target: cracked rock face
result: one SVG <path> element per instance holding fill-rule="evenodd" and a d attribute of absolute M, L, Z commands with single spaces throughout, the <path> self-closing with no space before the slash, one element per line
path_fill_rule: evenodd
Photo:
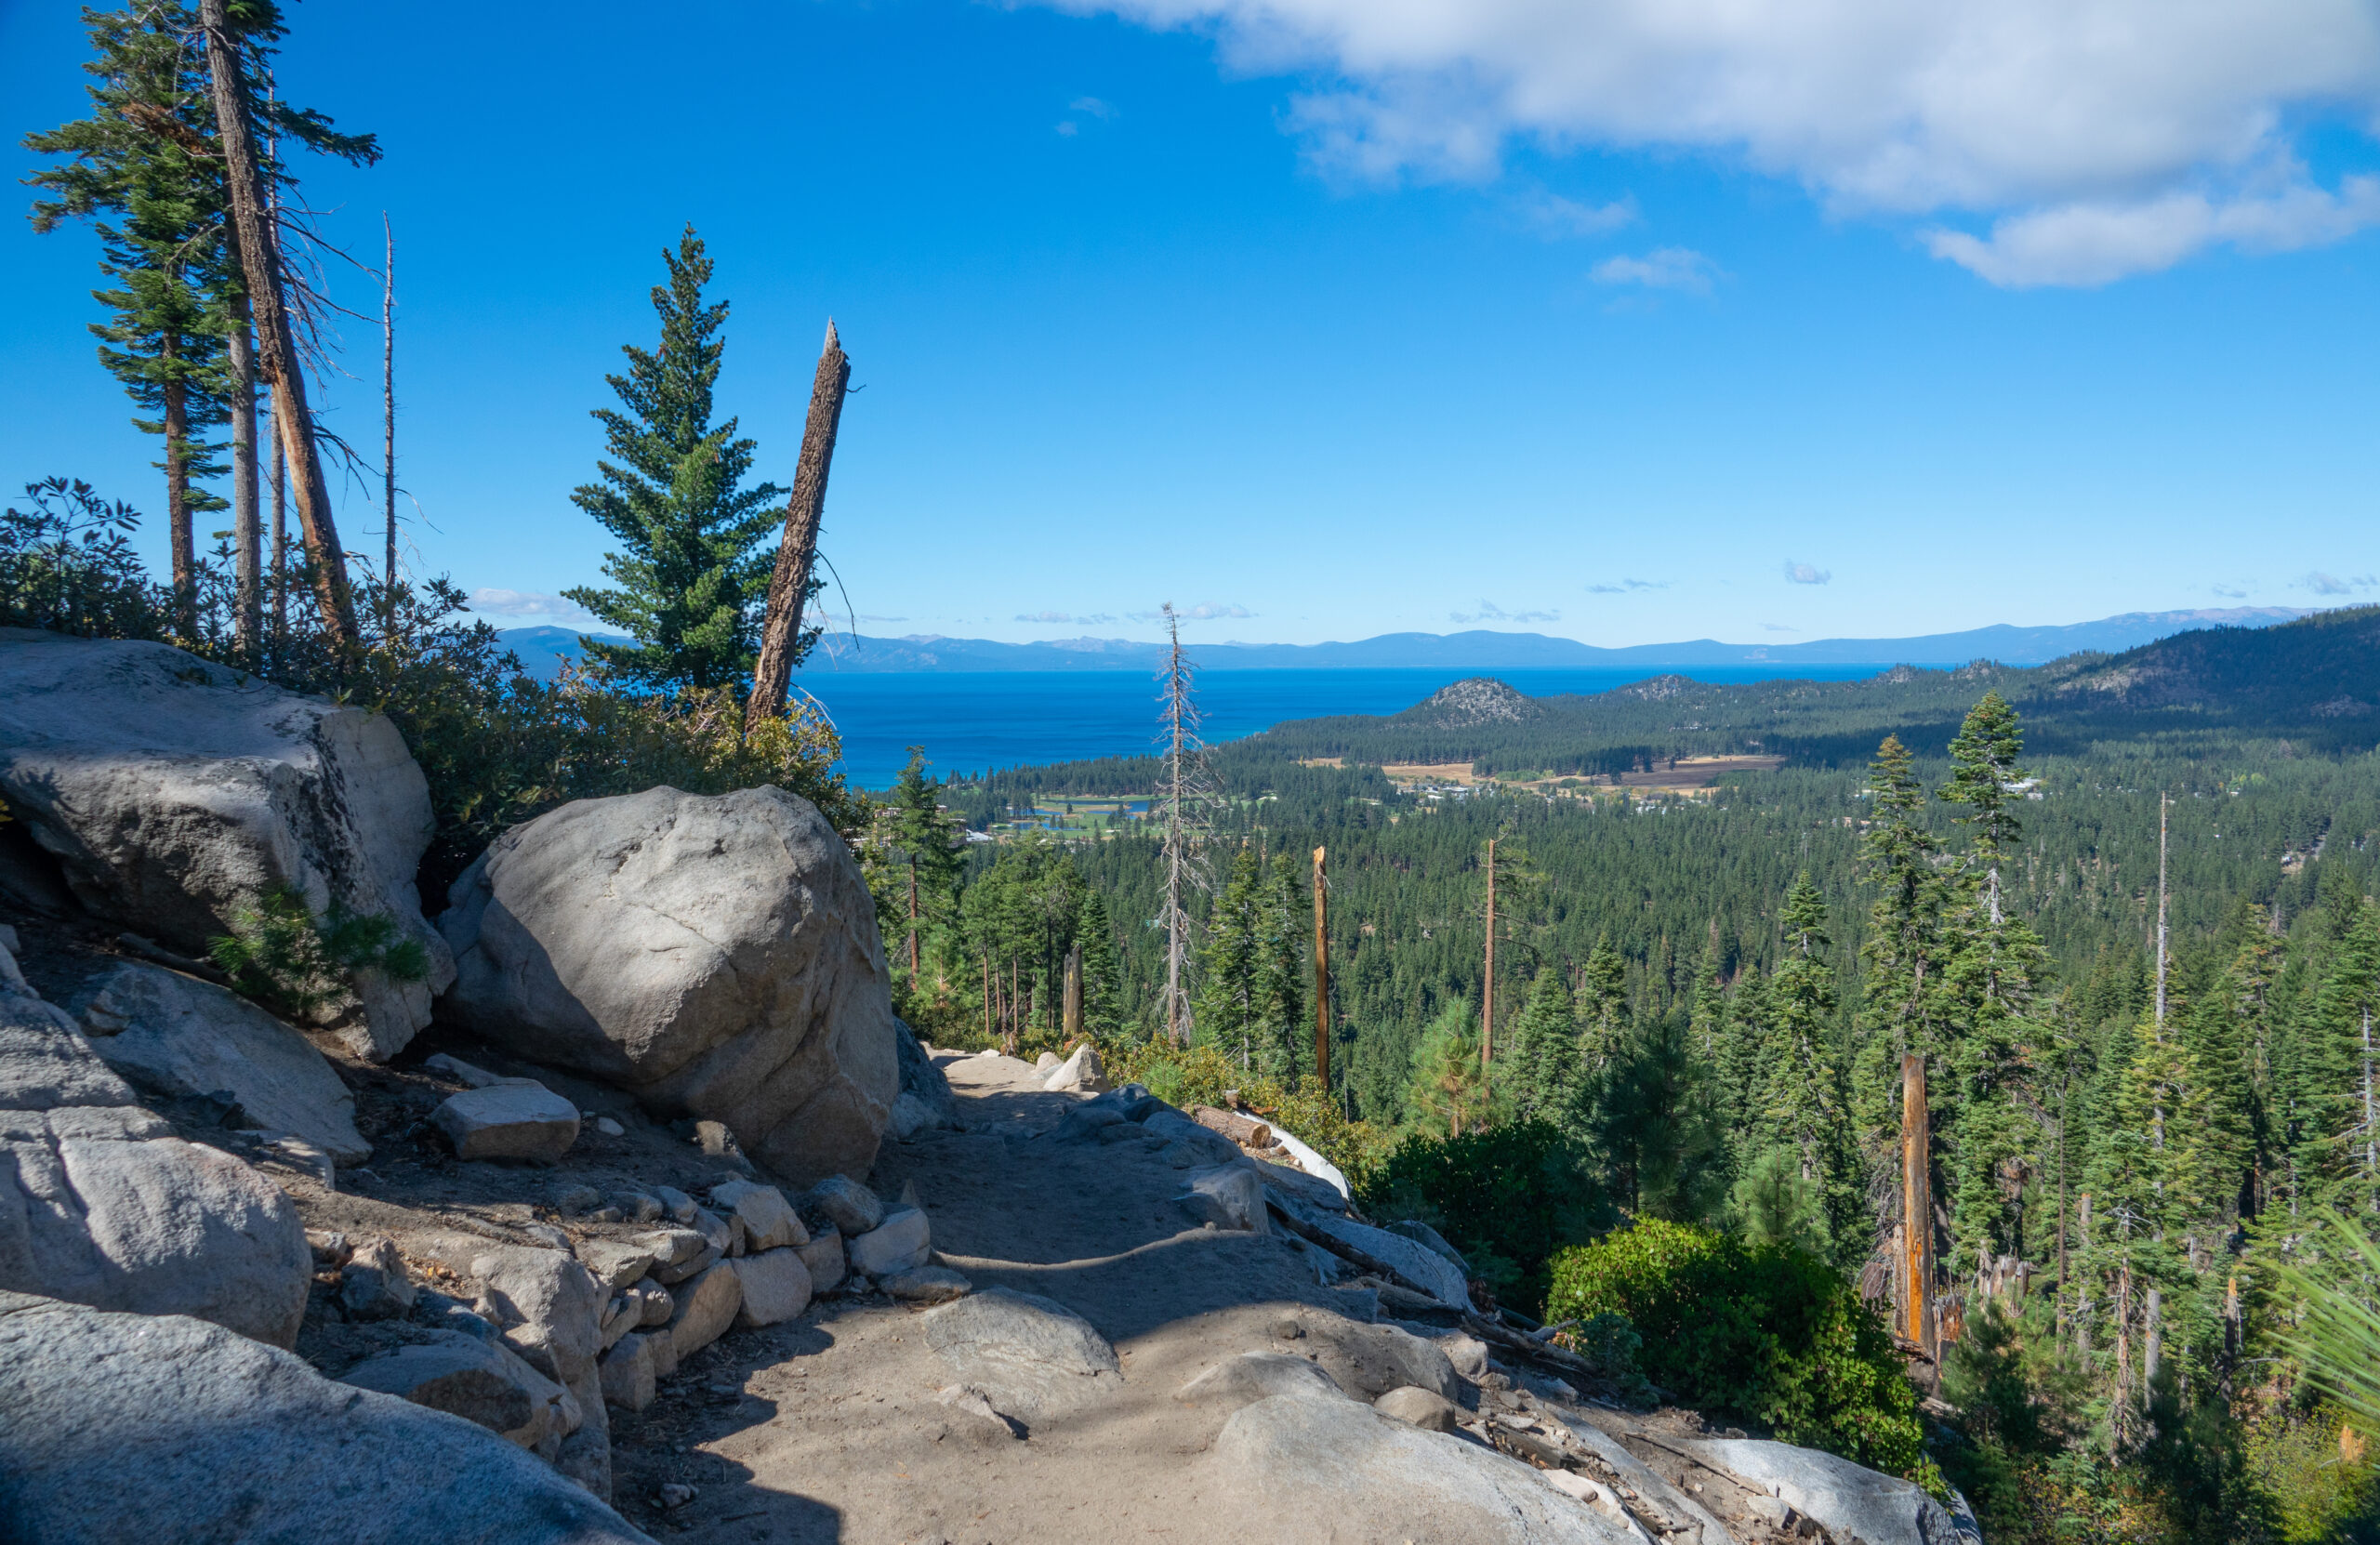
<path fill-rule="evenodd" d="M 886 963 L 868 890 L 841 839 L 807 800 L 770 786 L 710 798 L 662 787 L 621 798 L 575 802 L 505 834 L 456 884 L 439 925 L 456 952 L 458 977 L 441 1011 L 525 1057 L 585 1073 L 630 1090 L 655 1111 L 720 1120 L 747 1155 L 798 1181 L 868 1170 L 900 1088 Z"/>
<path fill-rule="evenodd" d="M 425 778 L 387 718 L 290 693 L 159 643 L 72 639 L 35 630 L 0 628 L 0 798 L 55 858 L 75 897 L 93 912 L 196 957 L 267 889 L 294 886 L 318 914 L 336 905 L 361 914 L 390 917 L 430 955 L 429 980 L 404 984 L 359 971 L 342 1036 L 359 1056 L 385 1061 L 429 1023 L 430 997 L 452 974 L 446 944 L 423 919 L 414 877 L 435 826 Z"/>

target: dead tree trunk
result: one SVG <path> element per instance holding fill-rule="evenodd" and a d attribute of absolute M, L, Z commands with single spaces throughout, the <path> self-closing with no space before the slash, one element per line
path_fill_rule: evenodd
<path fill-rule="evenodd" d="M 261 373 L 272 386 L 275 416 L 293 467 L 299 516 L 311 562 L 323 628 L 335 647 L 347 650 L 357 641 L 352 600 L 311 416 L 282 278 L 278 244 L 271 225 L 263 177 L 252 136 L 246 89 L 229 23 L 227 0 L 201 0 L 200 9 L 238 247 L 258 330 Z"/>
<path fill-rule="evenodd" d="M 384 350 L 383 370 L 384 403 L 384 501 L 385 550 L 382 582 L 382 626 L 384 641 L 394 635 L 398 552 L 396 500 L 397 488 L 394 457 L 393 342 L 393 238 L 388 217 L 384 210 L 384 236 L 385 242 L 383 312 Z"/>
<path fill-rule="evenodd" d="M 800 639 L 841 407 L 848 387 L 850 365 L 830 319 L 815 376 L 799 463 L 779 551 L 770 586 L 752 694 L 747 704 L 747 732 L 784 710 Z"/>
<path fill-rule="evenodd" d="M 1315 1060 L 1317 1078 L 1325 1091 L 1329 1089 L 1330 1028 L 1329 957 L 1326 926 L 1325 848 L 1317 846 L 1313 852 L 1314 971 L 1315 1014 Z"/>
<path fill-rule="evenodd" d="M 231 458 L 235 601 L 235 642 L 239 657 L 253 667 L 262 652 L 261 546 L 254 341 L 247 303 L 244 295 L 236 301 L 228 342 L 231 368 Z"/>
<path fill-rule="evenodd" d="M 1071 1047 L 1082 1036 L 1082 974 L 1080 946 L 1077 944 L 1064 957 L 1062 1005 L 1062 1046 Z"/>
<path fill-rule="evenodd" d="M 1480 1053 L 1483 1098 L 1487 1090 L 1491 1060 L 1494 992 L 1495 985 L 1496 905 L 1496 839 L 1488 839 L 1488 846 L 1486 915 L 1487 937 L 1484 968 Z"/>
<path fill-rule="evenodd" d="M 1903 1276 L 1906 1285 L 1904 1334 L 1930 1355 L 1939 1355 L 1927 1308 L 1933 1273 L 1930 1183 L 1930 1129 L 1923 1056 L 1911 1052 L 1902 1058 Z"/>
<path fill-rule="evenodd" d="M 288 615 L 287 461 L 275 414 L 268 424 L 273 446 L 271 479 L 272 508 L 271 559 L 271 643 L 275 665 L 281 664 L 286 649 Z"/>

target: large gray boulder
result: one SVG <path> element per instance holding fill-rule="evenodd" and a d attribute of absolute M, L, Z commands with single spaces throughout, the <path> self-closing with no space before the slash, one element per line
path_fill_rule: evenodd
<path fill-rule="evenodd" d="M 961 1384 L 982 1391 L 1000 1412 L 1029 1420 L 1076 1408 L 1111 1394 L 1120 1382 L 1120 1365 L 1111 1344 L 1094 1327 L 1063 1304 L 1044 1296 L 993 1287 L 926 1313 L 927 1343 L 948 1364 Z"/>
<path fill-rule="evenodd" d="M 458 973 L 441 1012 L 531 1060 L 578 1070 L 630 1090 L 658 1114 L 714 1118 L 726 1124 L 745 1154 L 798 1181 L 867 1172 L 900 1089 L 894 1023 L 873 901 L 845 843 L 808 800 L 770 786 L 707 798 L 661 786 L 633 796 L 574 802 L 504 834 L 456 883 L 439 924 L 453 946 Z"/>
<path fill-rule="evenodd" d="M 38 1294 L 99 1308 L 154 1314 L 191 1314 L 280 1347 L 295 1343 L 311 1273 L 311 1257 L 296 1208 L 279 1188 L 231 1155 L 175 1137 L 171 1125 L 139 1106 L 133 1090 L 101 1061 L 64 1012 L 24 991 L 0 991 L 0 1289 Z"/>
<path fill-rule="evenodd" d="M 371 1150 L 355 1127 L 353 1096 L 322 1053 L 298 1032 L 248 1000 L 211 983 L 146 963 L 125 962 L 85 984 L 68 1003 L 102 1061 L 141 1089 L 168 1099 L 228 1091 L 238 1101 L 250 1127 L 296 1135 L 320 1148 L 342 1167 L 364 1163 Z"/>
<path fill-rule="evenodd" d="M 1527 1467 L 1463 1439 L 1415 1427 L 1351 1400 L 1317 1392 L 1276 1394 L 1243 1406 L 1225 1422 L 1207 1459 L 1219 1512 L 1209 1531 L 1240 1540 L 1287 1545 L 1425 1539 L 1438 1545 L 1637 1545 L 1634 1532 L 1554 1488 Z"/>
<path fill-rule="evenodd" d="M 1765 1440 L 1723 1439 L 1688 1442 L 1679 1446 L 1693 1458 L 1740 1479 L 1752 1488 L 1777 1498 L 1840 1539 L 1858 1538 L 1871 1545 L 1958 1545 L 1964 1535 L 1952 1514 L 1914 1484 L 1876 1472 L 1832 1454 Z"/>
<path fill-rule="evenodd" d="M 360 1055 L 385 1061 L 429 1022 L 431 996 L 452 978 L 450 952 L 422 917 L 414 877 L 435 826 L 425 778 L 386 717 L 290 693 L 160 643 L 73 639 L 38 630 L 0 629 L 0 798 L 59 864 L 69 888 L 89 910 L 194 956 L 267 890 L 293 886 L 318 915 L 334 907 L 390 918 L 430 956 L 429 980 L 406 984 L 360 971 L 339 1032 Z"/>
<path fill-rule="evenodd" d="M 150 1545 L 315 1545 L 326 1539 L 359 1545 L 623 1545 L 649 1539 L 584 1489 L 504 1438 L 458 1416 L 324 1379 L 298 1358 L 193 1319 L 111 1314 L 22 1295 L 0 1294 L 0 1537 L 25 1545 L 94 1545 L 134 1538 Z"/>

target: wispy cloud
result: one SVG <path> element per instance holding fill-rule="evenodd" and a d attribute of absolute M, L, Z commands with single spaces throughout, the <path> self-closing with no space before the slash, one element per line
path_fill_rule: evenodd
<path fill-rule="evenodd" d="M 1684 247 L 1662 247 L 1640 257 L 1616 256 L 1593 266 L 1588 276 L 1595 283 L 1606 285 L 1629 285 L 1708 295 L 1715 280 L 1725 275 L 1716 263 L 1705 255 Z"/>
<path fill-rule="evenodd" d="M 1474 613 L 1449 612 L 1449 620 L 1459 624 L 1484 622 L 1536 623 L 1558 622 L 1562 616 L 1558 610 L 1530 610 L 1509 612 L 1491 601 L 1483 599 Z"/>
<path fill-rule="evenodd" d="M 573 601 L 553 594 L 494 587 L 480 587 L 470 593 L 468 603 L 469 611 L 485 615 L 506 617 L 549 616 L 570 623 L 592 624 L 597 620 Z"/>
<path fill-rule="evenodd" d="M 1056 133 L 1064 137 L 1074 137 L 1080 132 L 1081 117 L 1104 122 L 1113 121 L 1118 114 L 1113 104 L 1093 96 L 1082 96 L 1069 102 L 1068 112 L 1081 116 L 1065 118 L 1054 125 Z"/>
<path fill-rule="evenodd" d="M 910 620 L 905 615 L 859 614 L 855 620 L 860 623 L 869 624 L 902 623 Z"/>
<path fill-rule="evenodd" d="M 1211 602 L 1176 609 L 1177 615 L 1186 621 L 1252 618 L 1258 614 L 1243 606 Z M 1163 620 L 1163 610 L 1125 613 L 1127 620 L 1148 622 Z"/>
<path fill-rule="evenodd" d="M 1673 582 L 1664 581 L 1657 582 L 1630 577 L 1616 583 L 1598 583 L 1586 586 L 1585 590 L 1591 594 L 1619 594 L 1668 588 Z"/>
<path fill-rule="evenodd" d="M 2307 574 L 2299 583 L 2299 587 L 2323 596 L 2344 596 L 2360 589 L 2369 589 L 2380 583 L 2380 579 L 2371 574 L 2345 578 L 2323 572 L 2317 571 Z"/>
<path fill-rule="evenodd" d="M 2212 593 L 2219 597 L 2229 599 L 2244 599 L 2249 592 L 2243 588 L 2217 583 L 2210 586 Z"/>
<path fill-rule="evenodd" d="M 1020 623 L 1038 624 L 1071 624 L 1077 620 L 1072 614 L 1047 610 L 1038 613 L 1017 614 L 1012 620 Z"/>
<path fill-rule="evenodd" d="M 1788 561 L 1783 565 L 1783 575 L 1789 582 L 1801 585 L 1823 585 L 1829 583 L 1832 577 L 1831 573 L 1805 562 Z"/>
<path fill-rule="evenodd" d="M 1518 209 L 1527 225 L 1550 239 L 1601 236 L 1633 224 L 1639 218 L 1639 209 L 1633 195 L 1601 205 L 1581 203 L 1560 195 L 1545 193 L 1521 203 Z"/>
<path fill-rule="evenodd" d="M 1787 625 L 1783 625 L 1773 623 L 1762 623 L 1762 627 L 1765 631 L 1784 633 L 1800 632 L 1800 628 Z"/>

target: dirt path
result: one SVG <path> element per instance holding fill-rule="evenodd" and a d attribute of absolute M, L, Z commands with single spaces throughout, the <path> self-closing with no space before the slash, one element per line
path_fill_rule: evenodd
<path fill-rule="evenodd" d="M 1119 1389 L 1090 1409 L 1033 1423 L 1025 1440 L 1003 1439 L 935 1398 L 956 1375 L 925 1342 L 920 1314 L 880 1298 L 829 1297 L 790 1326 L 727 1337 L 697 1356 L 645 1413 L 615 1415 L 615 1492 L 624 1509 L 655 1533 L 705 1540 L 867 1545 L 1195 1538 L 1200 1535 L 1197 1466 L 1225 1413 L 1183 1406 L 1171 1397 L 1183 1382 L 1230 1354 L 1257 1348 L 1302 1352 L 1346 1380 L 1361 1380 L 1360 1355 L 1336 1334 L 1349 1292 L 1319 1286 L 1304 1256 L 1281 1240 L 1198 1227 L 1175 1201 L 1183 1176 L 1141 1141 L 1060 1146 L 1045 1135 L 1077 1096 L 1039 1092 L 1021 1062 L 941 1056 L 969 1129 L 887 1145 L 870 1182 L 889 1198 L 914 1183 L 942 1256 L 979 1288 L 998 1285 L 1051 1297 L 1085 1317 L 1115 1344 L 1124 1372 Z M 695 1486 L 695 1502 L 666 1513 L 650 1502 L 669 1480 Z"/>

